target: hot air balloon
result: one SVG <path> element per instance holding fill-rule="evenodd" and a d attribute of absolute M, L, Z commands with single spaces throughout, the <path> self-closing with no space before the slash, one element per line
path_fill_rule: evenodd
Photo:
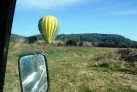
<path fill-rule="evenodd" d="M 44 39 L 47 43 L 51 43 L 56 37 L 59 32 L 60 28 L 60 26 L 59 22 L 56 17 L 52 16 L 46 16 L 42 17 L 39 21 L 38 25 L 40 33 L 41 33 Z"/>

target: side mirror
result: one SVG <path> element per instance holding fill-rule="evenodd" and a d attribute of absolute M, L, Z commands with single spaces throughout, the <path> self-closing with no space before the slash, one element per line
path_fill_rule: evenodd
<path fill-rule="evenodd" d="M 21 91 L 24 92 L 47 92 L 49 85 L 48 73 L 48 69 L 46 57 L 42 54 L 30 54 L 28 55 L 24 55 L 19 58 L 18 67 L 19 65 L 19 75 L 20 79 Z"/>

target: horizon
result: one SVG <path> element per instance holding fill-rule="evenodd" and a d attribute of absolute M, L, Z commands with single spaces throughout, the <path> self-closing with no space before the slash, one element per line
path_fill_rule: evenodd
<path fill-rule="evenodd" d="M 74 33 L 66 34 L 62 33 L 65 35 L 69 35 L 74 34 L 74 35 L 81 34 L 97 34 L 102 35 L 102 33 Z M 11 34 L 20 36 L 25 37 L 29 37 L 39 35 L 43 36 L 41 34 L 41 33 L 33 35 L 27 36 L 25 36 L 17 34 L 11 33 Z M 133 40 L 122 35 L 116 34 L 106 34 L 109 35 L 116 35 L 124 37 L 127 39 L 137 42 L 136 40 Z M 59 34 L 57 35 L 61 35 L 63 34 Z"/>
<path fill-rule="evenodd" d="M 18 0 L 16 6 L 14 18 L 13 22 L 12 33 L 15 34 L 25 36 L 30 36 L 38 34 L 40 34 L 38 27 L 38 22 L 41 17 L 48 15 L 52 15 L 58 18 L 59 22 L 60 20 L 61 28 L 59 34 L 70 34 L 89 33 L 110 34 L 115 34 L 123 36 L 134 41 L 137 41 L 137 0 L 111 0 L 72 0 L 74 1 L 68 0 L 65 1 L 61 0 L 57 1 L 53 0 L 34 0 L 27 0 L 29 1 L 22 0 Z"/>

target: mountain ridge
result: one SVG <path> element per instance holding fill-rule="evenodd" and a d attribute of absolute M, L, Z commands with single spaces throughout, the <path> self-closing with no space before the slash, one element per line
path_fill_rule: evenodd
<path fill-rule="evenodd" d="M 134 41 L 121 35 L 115 34 L 108 34 L 92 33 L 85 33 L 81 34 L 59 34 L 56 38 L 55 40 L 60 40 L 64 41 L 73 40 L 79 42 L 83 41 L 87 41 L 90 42 L 96 46 L 99 44 L 109 43 L 110 44 L 119 44 L 119 43 L 121 44 L 133 46 L 137 46 L 137 41 Z M 37 37 L 38 40 L 43 40 L 42 36 L 40 35 L 42 34 L 39 34 L 27 37 L 19 36 L 21 35 L 12 34 L 11 36 L 13 39 L 13 37 L 18 39 L 22 38 L 20 39 L 28 39 L 30 37 Z"/>

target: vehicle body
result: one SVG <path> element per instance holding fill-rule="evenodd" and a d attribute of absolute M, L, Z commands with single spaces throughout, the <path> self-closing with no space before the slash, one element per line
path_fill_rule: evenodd
<path fill-rule="evenodd" d="M 16 0 L 1 0 L 0 7 L 0 92 L 3 92 L 4 82 L 5 78 L 5 74 L 7 61 L 8 50 L 10 38 L 11 33 L 12 25 L 14 14 L 16 2 Z M 47 63 L 45 62 L 46 65 L 45 66 L 46 71 L 48 71 L 47 68 Z M 48 79 L 48 72 L 46 72 L 47 74 L 45 78 Z M 21 75 L 22 72 L 19 69 Z M 28 92 L 26 91 L 21 91 L 24 92 Z M 45 60 L 46 62 L 46 57 Z M 48 85 L 47 88 L 48 90 Z M 44 92 L 46 91 L 41 91 Z M 20 79 L 21 81 L 21 78 Z M 22 86 L 21 87 L 22 89 Z"/>
<path fill-rule="evenodd" d="M 3 88 L 4 84 L 5 74 L 7 59 L 8 49 L 10 37 L 11 32 L 12 24 L 14 13 L 15 8 L 16 0 L 1 0 L 0 7 L 0 92 L 3 92 Z"/>

